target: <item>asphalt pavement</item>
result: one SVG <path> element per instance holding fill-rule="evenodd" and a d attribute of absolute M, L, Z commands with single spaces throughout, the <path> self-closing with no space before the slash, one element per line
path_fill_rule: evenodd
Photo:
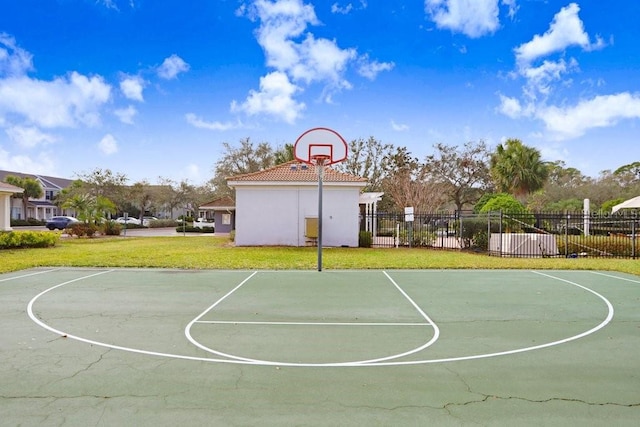
<path fill-rule="evenodd" d="M 139 228 L 123 230 L 122 229 L 121 236 L 134 237 L 146 237 L 169 236 L 219 236 L 222 234 L 210 233 L 187 232 L 185 233 L 176 231 L 176 227 L 164 227 L 162 228 Z M 15 226 L 11 228 L 15 231 L 27 230 L 36 231 L 50 231 L 44 226 Z"/>

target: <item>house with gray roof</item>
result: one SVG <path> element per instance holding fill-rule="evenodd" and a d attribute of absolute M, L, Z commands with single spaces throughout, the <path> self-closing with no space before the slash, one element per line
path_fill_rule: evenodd
<path fill-rule="evenodd" d="M 23 191 L 23 189 L 4 182 L 0 181 L 0 231 L 10 231 L 11 229 L 10 223 L 11 215 L 10 217 L 11 209 L 11 201 L 15 194 L 21 194 Z"/>
<path fill-rule="evenodd" d="M 0 170 L 0 182 L 4 182 L 7 176 L 13 176 L 21 178 L 31 178 L 39 182 L 43 190 L 43 196 L 38 199 L 30 199 L 27 208 L 27 212 L 23 212 L 23 207 L 22 200 L 17 198 L 10 198 L 10 219 L 26 219 L 33 218 L 39 220 L 45 220 L 57 215 L 65 215 L 71 213 L 57 207 L 54 203 L 55 196 L 66 187 L 70 186 L 74 180 L 56 177 Z"/>

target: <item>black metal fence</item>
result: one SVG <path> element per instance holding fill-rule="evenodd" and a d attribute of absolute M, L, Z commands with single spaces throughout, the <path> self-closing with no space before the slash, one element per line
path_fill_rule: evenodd
<path fill-rule="evenodd" d="M 586 257 L 635 258 L 640 257 L 640 216 L 635 211 L 624 215 L 614 214 L 575 212 L 555 212 L 521 213 L 497 212 L 478 214 L 467 212 L 448 213 L 415 213 L 409 216 L 402 213 L 379 213 L 362 216 L 361 230 L 370 233 L 372 247 L 421 247 L 482 252 L 497 256 L 514 257 Z"/>

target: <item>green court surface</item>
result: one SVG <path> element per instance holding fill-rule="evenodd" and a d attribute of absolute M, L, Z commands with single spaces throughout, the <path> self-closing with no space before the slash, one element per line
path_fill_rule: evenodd
<path fill-rule="evenodd" d="M 0 424 L 28 426 L 204 426 L 320 426 L 487 425 L 566 426 L 639 425 L 640 409 L 640 278 L 620 273 L 586 271 L 464 270 L 243 271 L 43 268 L 0 275 L 0 379 Z"/>

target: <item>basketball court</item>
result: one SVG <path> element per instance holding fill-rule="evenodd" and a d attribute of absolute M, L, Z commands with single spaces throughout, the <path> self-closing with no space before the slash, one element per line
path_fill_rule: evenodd
<path fill-rule="evenodd" d="M 583 271 L 374 270 L 322 271 L 255 271 L 41 268 L 0 275 L 2 372 L 0 416 L 5 425 L 596 425 L 636 425 L 640 415 L 640 293 L 640 278 L 619 273 Z"/>

